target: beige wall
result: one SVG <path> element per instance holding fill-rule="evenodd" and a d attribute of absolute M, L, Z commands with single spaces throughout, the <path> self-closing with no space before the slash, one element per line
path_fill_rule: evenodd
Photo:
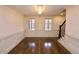
<path fill-rule="evenodd" d="M 13 48 L 23 39 L 23 34 L 24 36 L 23 32 L 24 34 L 24 16 L 22 14 L 15 10 L 7 6 L 0 6 L 0 53 L 7 53 Z"/>
<path fill-rule="evenodd" d="M 6 37 L 6 36 L 14 34 L 18 32 L 20 32 L 24 30 L 24 24 L 23 26 L 24 21 L 22 20 L 24 20 L 24 16 L 17 11 L 13 9 L 6 6 L 0 6 L 0 38 Z"/>
<path fill-rule="evenodd" d="M 53 24 L 54 29 L 59 30 L 59 25 L 61 25 L 66 19 L 66 17 L 64 16 L 53 16 L 53 20 L 54 26 Z"/>
<path fill-rule="evenodd" d="M 73 7 L 68 7 L 67 10 L 67 14 L 66 27 L 66 34 L 70 35 L 71 36 L 79 39 L 79 6 L 71 6 Z"/>
<path fill-rule="evenodd" d="M 26 31 L 25 36 L 28 37 L 58 37 L 59 26 L 65 19 L 65 17 L 61 16 L 52 16 L 54 17 L 50 16 L 25 16 L 25 20 L 26 26 L 25 25 Z M 44 31 L 44 24 L 45 18 L 51 18 L 52 20 L 52 30 L 50 31 Z M 28 22 L 30 18 L 35 18 L 36 22 L 36 30 L 34 31 L 30 31 L 28 27 Z"/>
<path fill-rule="evenodd" d="M 59 42 L 68 50 L 72 53 L 77 54 L 78 53 L 79 55 L 79 6 L 69 6 L 71 7 L 67 7 L 66 10 L 66 33 L 65 31 L 66 35 L 65 34 L 64 38 L 62 38 L 62 41 L 61 38 Z"/>

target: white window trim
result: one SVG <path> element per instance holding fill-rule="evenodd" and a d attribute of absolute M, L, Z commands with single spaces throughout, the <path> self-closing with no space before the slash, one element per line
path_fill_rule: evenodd
<path fill-rule="evenodd" d="M 47 31 L 51 31 L 52 29 L 52 19 L 51 18 L 47 18 L 46 20 L 45 18 L 44 26 L 44 30 Z M 47 20 L 47 25 L 46 23 Z M 48 28 L 47 29 L 47 27 L 48 27 Z"/>
<path fill-rule="evenodd" d="M 35 19 L 33 18 L 29 20 L 29 30 L 31 31 L 35 31 L 36 30 L 35 27 Z"/>

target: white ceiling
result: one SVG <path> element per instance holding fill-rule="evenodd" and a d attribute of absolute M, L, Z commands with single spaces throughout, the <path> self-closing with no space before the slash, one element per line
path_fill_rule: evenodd
<path fill-rule="evenodd" d="M 9 6 L 11 7 L 15 9 L 16 9 L 22 13 L 27 16 L 37 16 L 38 14 L 33 7 L 35 5 L 11 5 L 13 6 Z M 65 6 L 63 5 L 46 5 L 46 7 L 44 11 L 41 15 L 46 16 L 50 16 L 59 15 L 59 13 L 65 9 Z"/>

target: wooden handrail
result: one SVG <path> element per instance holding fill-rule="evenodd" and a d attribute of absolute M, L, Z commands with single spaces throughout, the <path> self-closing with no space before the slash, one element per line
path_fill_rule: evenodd
<path fill-rule="evenodd" d="M 62 32 L 61 34 L 62 28 L 61 30 L 62 26 L 66 23 L 66 19 L 59 27 L 59 37 L 60 39 Z"/>

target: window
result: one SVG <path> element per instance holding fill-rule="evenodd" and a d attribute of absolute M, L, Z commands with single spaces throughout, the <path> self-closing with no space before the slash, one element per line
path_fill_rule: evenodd
<path fill-rule="evenodd" d="M 32 31 L 36 30 L 35 29 L 35 19 L 30 19 L 29 22 L 29 29 Z"/>
<path fill-rule="evenodd" d="M 46 19 L 45 22 L 45 30 L 48 31 L 52 30 L 52 20 L 50 19 Z"/>

